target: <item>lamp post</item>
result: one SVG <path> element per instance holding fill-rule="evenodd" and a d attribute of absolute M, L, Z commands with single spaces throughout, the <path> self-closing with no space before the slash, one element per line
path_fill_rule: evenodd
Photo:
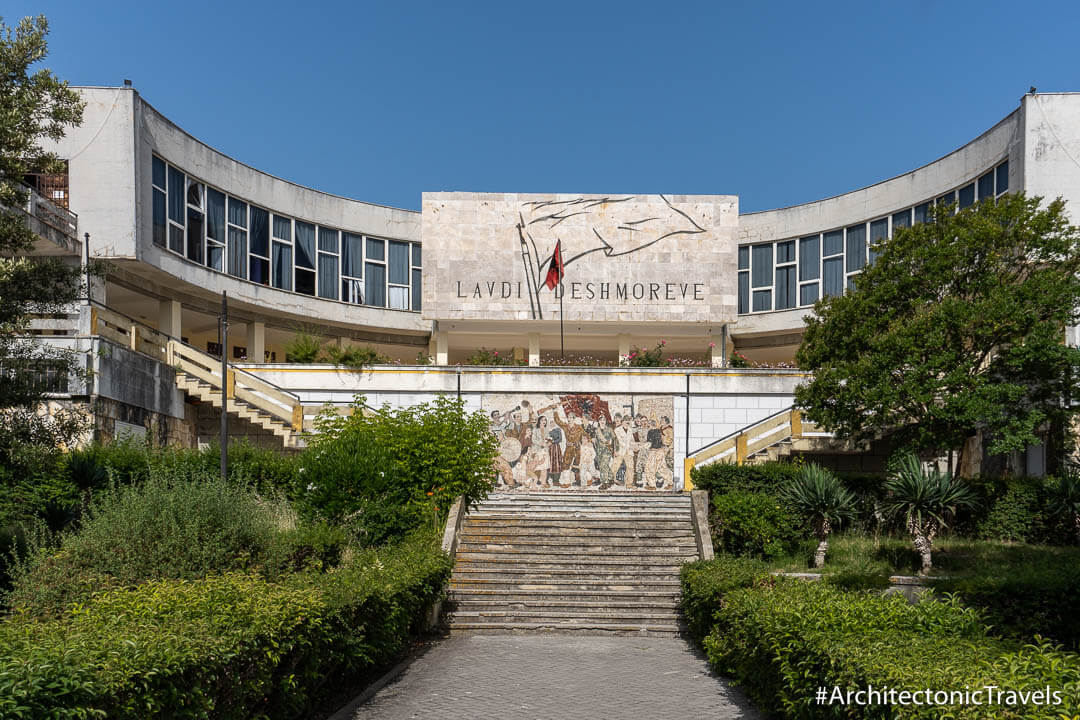
<path fill-rule="evenodd" d="M 222 301 L 221 314 L 219 320 L 219 334 L 221 357 L 221 389 L 222 397 L 220 431 L 220 468 L 222 479 L 227 480 L 228 444 L 228 361 L 227 357 L 228 335 L 227 292 L 222 290 Z"/>

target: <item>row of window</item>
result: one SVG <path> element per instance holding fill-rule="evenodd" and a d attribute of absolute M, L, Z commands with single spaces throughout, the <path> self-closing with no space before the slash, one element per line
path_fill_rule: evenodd
<path fill-rule="evenodd" d="M 206 185 L 154 155 L 152 175 L 153 195 L 153 243 L 199 264 L 256 283 L 320 298 L 401 310 L 421 310 L 421 248 L 419 244 L 372 237 L 331 228 L 274 213 Z"/>
<path fill-rule="evenodd" d="M 744 314 L 811 306 L 822 296 L 839 295 L 853 286 L 854 277 L 877 256 L 872 246 L 892 236 L 895 229 L 926 221 L 934 204 L 955 204 L 960 210 L 988 198 L 995 198 L 1008 191 L 1008 162 L 1005 161 L 965 186 L 937 198 L 878 219 L 810 236 L 767 243 L 740 246 L 738 250 L 738 314 Z"/>

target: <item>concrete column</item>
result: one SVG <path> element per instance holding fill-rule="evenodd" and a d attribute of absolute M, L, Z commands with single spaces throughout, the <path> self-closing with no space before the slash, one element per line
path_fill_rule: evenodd
<path fill-rule="evenodd" d="M 539 333 L 528 333 L 528 363 L 530 367 L 536 367 L 540 366 L 540 337 Z"/>
<path fill-rule="evenodd" d="M 630 352 L 630 335 L 626 333 L 621 333 L 617 335 L 618 347 L 619 364 L 625 364 L 625 356 L 628 356 Z"/>
<path fill-rule="evenodd" d="M 261 363 L 265 363 L 265 323 L 252 321 L 247 323 L 247 358 L 249 362 Z"/>
<path fill-rule="evenodd" d="M 438 331 L 434 333 L 435 347 L 435 351 L 434 356 L 435 364 L 442 366 L 448 365 L 448 333 L 445 331 Z"/>
<path fill-rule="evenodd" d="M 173 339 L 180 339 L 182 336 L 181 319 L 182 315 L 182 306 L 179 301 L 171 300 L 161 300 L 159 303 L 159 331 Z"/>

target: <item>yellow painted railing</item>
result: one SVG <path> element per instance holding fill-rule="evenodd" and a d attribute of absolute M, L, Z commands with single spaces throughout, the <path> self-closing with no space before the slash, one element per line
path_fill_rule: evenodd
<path fill-rule="evenodd" d="M 809 436 L 824 436 L 823 431 L 814 424 L 804 421 L 800 410 L 793 405 L 717 440 L 690 453 L 684 460 L 684 490 L 692 489 L 691 471 L 696 465 L 708 462 L 725 462 L 742 465 L 753 455 L 781 442 L 791 439 L 799 439 Z"/>

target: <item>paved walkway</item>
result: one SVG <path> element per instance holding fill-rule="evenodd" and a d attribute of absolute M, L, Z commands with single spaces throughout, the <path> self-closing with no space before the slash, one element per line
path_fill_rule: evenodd
<path fill-rule="evenodd" d="M 711 673 L 706 662 L 686 639 L 657 637 L 613 637 L 534 635 L 494 636 L 454 636 L 438 642 L 412 661 L 404 671 L 362 704 L 334 717 L 358 720 L 403 720 L 407 718 L 470 720 L 539 720 L 574 719 L 651 720 L 701 718 L 760 718 L 739 692 Z"/>

